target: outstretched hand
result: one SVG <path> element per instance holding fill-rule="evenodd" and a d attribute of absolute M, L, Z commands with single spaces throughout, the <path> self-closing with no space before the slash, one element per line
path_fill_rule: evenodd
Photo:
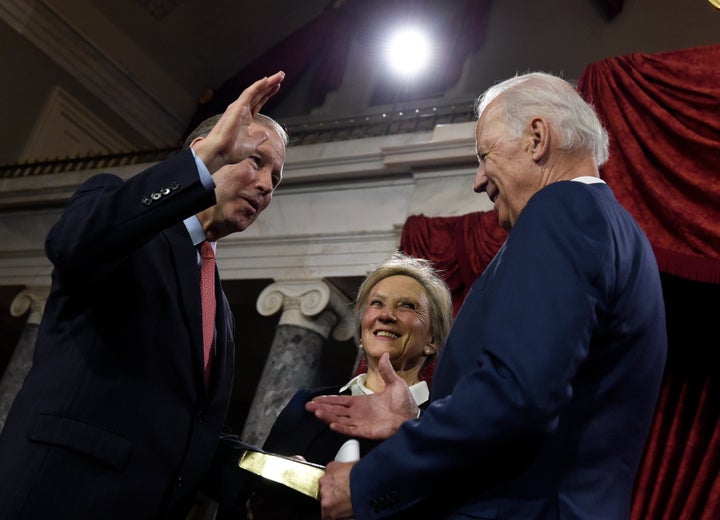
<path fill-rule="evenodd" d="M 268 135 L 264 127 L 258 127 L 256 131 L 250 132 L 250 125 L 263 106 L 273 95 L 277 93 L 285 76 L 285 72 L 279 71 L 271 76 L 260 79 L 245 89 L 235 101 L 229 105 L 217 123 L 204 139 L 198 141 L 192 146 L 194 151 L 212 174 L 226 164 L 232 164 L 240 162 L 254 153 L 257 148 L 268 139 Z"/>
<path fill-rule="evenodd" d="M 330 425 L 331 429 L 347 436 L 379 440 L 383 440 L 394 434 L 405 420 L 417 417 L 418 409 L 404 380 L 396 374 L 389 359 L 389 355 L 385 352 L 380 359 L 378 365 L 380 373 L 386 385 L 384 391 L 369 395 L 347 396 L 348 395 L 320 396 L 305 404 L 305 408 Z"/>

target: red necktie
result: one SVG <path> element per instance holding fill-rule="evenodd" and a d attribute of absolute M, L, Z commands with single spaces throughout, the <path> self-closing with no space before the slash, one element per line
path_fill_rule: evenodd
<path fill-rule="evenodd" d="M 203 241 L 200 248 L 200 252 L 202 260 L 201 271 L 201 290 L 202 312 L 203 335 L 204 361 L 206 383 L 209 381 L 215 325 L 216 300 L 215 295 L 215 257 L 212 245 L 207 241 Z"/>

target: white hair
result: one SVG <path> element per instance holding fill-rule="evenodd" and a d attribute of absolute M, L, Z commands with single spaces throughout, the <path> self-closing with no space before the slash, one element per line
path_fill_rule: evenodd
<path fill-rule="evenodd" d="M 564 79 L 550 74 L 539 72 L 532 72 L 511 78 L 491 87 L 475 101 L 475 110 L 479 118 L 490 103 L 501 95 L 500 106 L 513 138 L 521 137 L 529 121 L 533 116 L 542 115 L 550 121 L 561 136 L 560 148 L 568 151 L 585 150 L 591 152 L 598 166 L 604 164 L 609 156 L 609 138 L 593 107 L 583 99 L 575 89 Z"/>

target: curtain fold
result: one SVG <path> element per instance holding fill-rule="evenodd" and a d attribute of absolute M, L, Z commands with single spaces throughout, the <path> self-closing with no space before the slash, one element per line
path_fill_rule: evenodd
<path fill-rule="evenodd" d="M 679 519 L 714 519 L 720 517 L 720 480 L 718 474 L 720 467 L 720 423 L 718 419 L 720 391 L 716 377 L 689 378 L 671 371 L 666 377 L 643 461 L 637 480 L 631 518 L 672 520 Z"/>
<path fill-rule="evenodd" d="M 601 171 L 601 176 L 613 190 L 618 199 L 640 223 L 654 247 L 661 270 L 694 280 L 720 284 L 720 44 L 655 54 L 636 53 L 600 61 L 586 67 L 578 81 L 578 90 L 586 100 L 594 105 L 611 138 L 611 158 Z"/>
<path fill-rule="evenodd" d="M 418 215 L 409 217 L 405 223 L 401 235 L 400 250 L 408 254 L 425 258 L 432 261 L 437 269 L 442 272 L 451 290 L 456 314 L 469 288 L 493 257 L 508 235 L 498 224 L 496 214 L 491 212 L 478 212 L 452 217 L 429 217 Z"/>

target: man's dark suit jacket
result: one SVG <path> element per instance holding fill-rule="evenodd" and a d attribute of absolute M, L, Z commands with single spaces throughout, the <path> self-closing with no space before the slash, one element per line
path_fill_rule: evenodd
<path fill-rule="evenodd" d="M 53 265 L 52 286 L 38 335 L 33 365 L 9 413 L 0 441 L 0 514 L 5 519 L 103 519 L 184 518 L 213 456 L 228 407 L 234 370 L 233 319 L 217 278 L 216 352 L 209 389 L 205 387 L 203 372 L 201 309 L 196 251 L 182 220 L 215 203 L 214 191 L 202 187 L 191 151 L 186 151 L 123 182 L 117 175 L 101 174 L 86 181 L 68 202 L 64 213 L 47 237 L 46 252 Z"/>
<path fill-rule="evenodd" d="M 534 195 L 521 213 L 502 248 L 471 289 L 458 314 L 435 369 L 429 406 L 419 420 L 406 422 L 393 437 L 375 447 L 352 468 L 350 479 L 355 518 L 369 519 L 384 518 L 415 509 L 414 518 L 583 519 L 620 520 L 629 516 L 634 479 L 654 412 L 664 368 L 667 347 L 663 298 L 657 265 L 648 240 L 631 216 L 618 204 L 607 185 L 567 181 L 551 184 Z"/>

